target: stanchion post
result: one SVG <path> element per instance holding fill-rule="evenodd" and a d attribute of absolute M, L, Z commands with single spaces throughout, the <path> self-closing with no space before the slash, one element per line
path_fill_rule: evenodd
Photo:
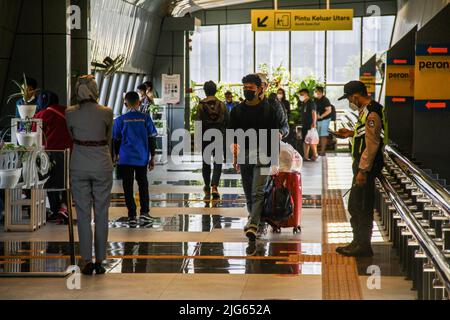
<path fill-rule="evenodd" d="M 74 236 L 73 213 L 73 209 L 72 196 L 70 188 L 70 176 L 69 172 L 70 164 L 70 151 L 68 148 L 65 152 L 66 155 L 65 160 L 66 158 L 65 172 L 66 180 L 65 178 L 66 184 L 67 205 L 68 209 L 68 223 L 69 239 L 70 261 L 70 265 L 75 265 L 76 261 L 75 256 L 75 247 Z"/>

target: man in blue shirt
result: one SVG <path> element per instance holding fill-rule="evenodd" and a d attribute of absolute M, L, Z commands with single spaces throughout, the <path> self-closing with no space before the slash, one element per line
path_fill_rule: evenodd
<path fill-rule="evenodd" d="M 233 95 L 231 91 L 227 91 L 225 94 L 225 104 L 227 108 L 229 113 L 231 112 L 233 108 L 239 104 L 238 102 L 233 101 Z"/>
<path fill-rule="evenodd" d="M 151 223 L 153 219 L 150 215 L 147 170 L 152 171 L 155 166 L 155 158 L 157 130 L 150 116 L 139 111 L 140 103 L 139 95 L 135 92 L 128 92 L 125 97 L 125 105 L 127 106 L 128 112 L 115 120 L 113 131 L 114 146 L 116 158 L 116 162 L 123 179 L 123 186 L 128 213 L 129 223 L 130 227 L 137 227 L 137 210 L 134 195 L 133 187 L 135 177 L 139 187 L 140 203 L 140 221 L 143 223 Z"/>

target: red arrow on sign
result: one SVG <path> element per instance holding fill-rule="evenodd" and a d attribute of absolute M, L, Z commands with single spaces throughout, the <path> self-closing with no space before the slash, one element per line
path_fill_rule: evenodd
<path fill-rule="evenodd" d="M 372 76 L 372 73 L 367 73 L 367 72 L 362 75 L 366 76 Z"/>
<path fill-rule="evenodd" d="M 430 54 L 444 54 L 448 53 L 448 48 L 442 48 L 434 47 L 430 46 L 427 51 Z"/>
<path fill-rule="evenodd" d="M 442 109 L 447 107 L 446 103 L 444 102 L 434 102 L 434 103 L 429 101 L 425 106 L 428 108 L 426 109 Z"/>
<path fill-rule="evenodd" d="M 407 62 L 407 60 L 394 59 L 393 62 L 395 64 L 406 64 Z"/>
<path fill-rule="evenodd" d="M 396 103 L 405 102 L 406 102 L 406 98 L 392 98 L 392 102 Z"/>

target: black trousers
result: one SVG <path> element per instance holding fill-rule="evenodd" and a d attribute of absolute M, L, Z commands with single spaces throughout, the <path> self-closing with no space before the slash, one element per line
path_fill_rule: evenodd
<path fill-rule="evenodd" d="M 375 185 L 376 174 L 372 173 L 368 173 L 367 178 L 367 183 L 362 187 L 355 186 L 356 176 L 358 172 L 358 165 L 359 161 L 357 161 L 353 166 L 354 177 L 353 180 L 352 187 L 349 198 L 348 209 L 351 216 L 350 220 L 353 231 L 354 240 L 363 245 L 369 245 L 371 242 L 374 218 Z"/>
<path fill-rule="evenodd" d="M 118 167 L 122 178 L 123 186 L 126 204 L 128 211 L 128 216 L 131 218 L 135 218 L 137 214 L 137 209 L 134 197 L 134 180 L 136 179 L 139 188 L 140 204 L 141 209 L 140 210 L 140 214 L 147 214 L 150 212 L 149 205 L 149 187 L 147 175 L 147 166 L 130 166 L 122 165 Z"/>
<path fill-rule="evenodd" d="M 67 195 L 65 191 L 50 191 L 46 193 L 49 200 L 50 205 L 50 209 L 52 213 L 57 214 L 62 204 L 66 204 L 67 206 Z"/>
<path fill-rule="evenodd" d="M 219 185 L 222 172 L 222 167 L 223 159 L 218 159 L 220 158 L 216 157 L 216 154 L 213 150 L 212 154 L 213 158 L 213 164 L 205 162 L 205 159 L 202 160 L 203 163 L 202 168 L 202 174 L 205 186 L 209 188 L 213 186 L 218 187 Z M 204 155 L 205 149 L 210 143 L 210 142 L 206 143 L 203 143 L 202 150 L 202 155 Z M 211 178 L 211 165 L 213 166 L 212 179 Z M 224 155 L 225 157 L 225 152 Z"/>

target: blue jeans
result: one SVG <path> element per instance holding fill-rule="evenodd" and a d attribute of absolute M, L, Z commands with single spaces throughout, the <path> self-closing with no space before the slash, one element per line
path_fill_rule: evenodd
<path fill-rule="evenodd" d="M 266 168 L 260 166 L 254 165 L 250 165 L 246 164 L 240 166 L 241 170 L 241 174 L 244 191 L 246 199 L 247 207 L 250 217 L 249 224 L 253 225 L 258 226 L 260 222 L 262 213 L 264 206 L 264 190 L 267 180 L 269 176 L 261 174 L 261 170 Z"/>

